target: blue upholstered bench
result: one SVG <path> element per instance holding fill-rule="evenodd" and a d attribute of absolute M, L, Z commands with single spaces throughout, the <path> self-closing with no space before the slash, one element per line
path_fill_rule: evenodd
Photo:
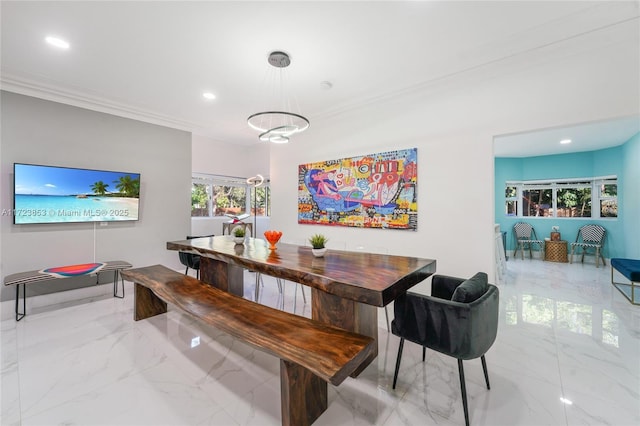
<path fill-rule="evenodd" d="M 640 260 L 616 258 L 611 258 L 611 283 L 633 304 L 640 305 L 640 301 L 636 301 L 635 294 L 636 288 L 640 283 Z M 614 269 L 631 281 L 630 284 L 614 282 L 613 277 Z"/>

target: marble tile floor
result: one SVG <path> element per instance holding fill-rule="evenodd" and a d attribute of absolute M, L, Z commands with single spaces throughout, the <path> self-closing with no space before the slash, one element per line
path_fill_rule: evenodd
<path fill-rule="evenodd" d="M 127 283 L 127 296 L 124 300 L 107 297 L 49 307 L 29 314 L 17 324 L 13 318 L 1 322 L 1 425 L 280 425 L 279 361 L 273 358 L 175 311 L 134 323 L 131 284 Z M 640 425 L 640 307 L 632 305 L 610 285 L 610 267 L 596 269 L 594 264 L 561 264 L 530 260 L 509 259 L 501 296 L 498 338 L 486 357 L 492 389 L 485 388 L 480 360 L 465 361 L 465 368 L 471 425 Z M 399 339 L 388 334 L 381 320 L 379 358 L 356 379 L 348 379 L 338 387 L 329 386 L 329 408 L 314 425 L 464 425 L 456 360 L 428 350 L 426 363 L 421 363 L 421 347 L 406 343 L 397 389 L 390 389 Z M 309 317 L 310 305 L 304 305 L 299 289 L 294 300 L 294 283 L 286 282 L 284 308 Z M 276 307 L 283 303 L 274 280 L 266 276 L 260 302 Z M 246 298 L 253 298 L 255 275 L 246 272 Z"/>

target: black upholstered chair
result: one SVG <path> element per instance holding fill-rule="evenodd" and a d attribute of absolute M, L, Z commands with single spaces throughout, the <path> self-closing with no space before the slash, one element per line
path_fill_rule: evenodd
<path fill-rule="evenodd" d="M 196 276 L 199 280 L 200 262 L 200 256 L 195 254 L 183 252 L 178 252 L 180 262 L 186 267 L 185 271 L 185 275 L 189 274 L 188 273 L 189 269 L 192 269 L 196 271 Z M 187 236 L 186 239 L 191 239 L 207 237 L 212 237 L 215 235 L 207 235 L 205 236 Z"/>
<path fill-rule="evenodd" d="M 401 338 L 398 351 L 393 383 L 395 389 L 405 339 L 423 346 L 423 362 L 426 348 L 454 357 L 458 362 L 463 405 L 466 425 L 469 426 L 469 419 L 463 365 L 462 360 L 481 358 L 487 389 L 490 389 L 485 354 L 495 341 L 498 321 L 499 289 L 495 286 L 488 283 L 486 273 L 478 273 L 468 280 L 438 275 L 432 277 L 432 295 L 428 296 L 412 293 L 406 293 L 397 298 L 394 302 L 395 317 L 391 325 L 392 333 Z"/>

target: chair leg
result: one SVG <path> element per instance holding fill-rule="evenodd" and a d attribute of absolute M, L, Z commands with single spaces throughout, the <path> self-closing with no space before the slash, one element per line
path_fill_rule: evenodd
<path fill-rule="evenodd" d="M 294 297 L 294 305 L 297 298 L 297 290 L 299 286 L 300 288 L 302 293 L 303 301 L 306 306 L 307 302 L 306 297 L 304 290 L 304 285 L 297 283 L 299 284 L 295 284 Z"/>
<path fill-rule="evenodd" d="M 185 275 L 189 274 L 188 273 L 189 267 L 187 266 L 185 270 Z"/>
<path fill-rule="evenodd" d="M 261 273 L 256 272 L 255 289 L 255 302 L 258 303 L 259 295 L 260 274 Z"/>
<path fill-rule="evenodd" d="M 490 384 L 488 376 L 488 372 L 486 362 L 484 354 L 483 356 L 482 354 L 481 359 L 482 365 L 486 383 L 488 391 L 489 389 L 490 391 Z"/>
<path fill-rule="evenodd" d="M 422 351 L 422 360 L 424 363 L 426 356 L 426 347 L 423 346 Z"/>
<path fill-rule="evenodd" d="M 572 246 L 570 256 L 570 262 L 568 263 L 572 264 L 573 262 L 573 257 L 575 250 L 575 246 Z"/>
<path fill-rule="evenodd" d="M 401 361 L 402 354 L 404 342 L 404 338 L 401 338 L 399 346 L 396 364 L 395 369 L 393 384 L 392 388 L 395 389 L 400 365 Z"/>
<path fill-rule="evenodd" d="M 385 306 L 385 314 L 387 329 L 388 332 L 390 332 L 389 318 L 388 311 L 388 306 Z"/>
<path fill-rule="evenodd" d="M 596 247 L 596 256 L 595 254 L 596 262 L 596 268 L 599 268 L 599 261 L 600 253 L 599 248 Z"/>
<path fill-rule="evenodd" d="M 458 359 L 458 365 L 459 369 L 460 381 L 462 397 L 463 406 L 465 419 L 465 426 L 469 426 L 469 421 L 468 410 L 466 390 L 465 380 L 464 376 L 463 363 L 461 359 Z"/>

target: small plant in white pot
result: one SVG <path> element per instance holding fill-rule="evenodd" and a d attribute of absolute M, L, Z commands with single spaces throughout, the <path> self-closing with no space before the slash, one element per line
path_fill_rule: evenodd
<path fill-rule="evenodd" d="M 324 235 L 320 234 L 315 234 L 309 238 L 309 241 L 312 246 L 312 252 L 314 256 L 318 257 L 322 257 L 325 253 L 327 249 L 326 249 L 325 245 L 328 240 Z"/>
<path fill-rule="evenodd" d="M 234 241 L 237 244 L 241 244 L 244 242 L 245 234 L 245 229 L 242 227 L 237 227 L 233 229 Z"/>

